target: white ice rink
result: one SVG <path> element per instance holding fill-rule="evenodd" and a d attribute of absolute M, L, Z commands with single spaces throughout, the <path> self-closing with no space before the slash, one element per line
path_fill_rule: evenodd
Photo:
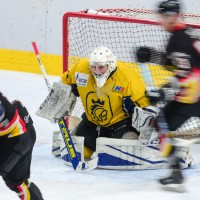
<path fill-rule="evenodd" d="M 35 127 L 37 132 L 37 140 L 34 149 L 31 174 L 31 180 L 39 186 L 43 194 L 45 200 L 180 200 L 200 200 L 200 144 L 193 145 L 193 153 L 197 164 L 190 169 L 182 170 L 186 178 L 185 186 L 187 191 L 186 193 L 178 193 L 168 192 L 161 190 L 157 182 L 158 178 L 167 174 L 168 170 L 125 171 L 107 170 L 98 170 L 98 169 L 85 173 L 75 173 L 72 168 L 65 166 L 61 159 L 53 157 L 51 154 L 51 148 L 52 132 L 59 129 L 56 124 L 52 124 L 48 121 L 38 117 L 34 114 L 48 93 L 43 77 L 37 74 L 13 72 L 0 70 L 0 91 L 6 95 L 10 100 L 19 99 L 26 105 L 30 112 L 35 123 Z M 0 200 L 17 200 L 18 198 L 15 193 L 9 190 L 4 184 L 3 180 L 0 179 Z M 56 81 L 60 78 L 51 76 L 49 78 L 51 82 Z"/>

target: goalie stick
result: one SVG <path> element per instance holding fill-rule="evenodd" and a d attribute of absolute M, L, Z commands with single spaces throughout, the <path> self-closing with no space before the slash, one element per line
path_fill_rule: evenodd
<path fill-rule="evenodd" d="M 36 42 L 32 42 L 32 45 L 36 56 L 41 70 L 45 81 L 47 87 L 49 92 L 51 91 L 51 86 L 47 77 L 46 71 L 44 66 L 41 61 L 39 52 Z"/>
<path fill-rule="evenodd" d="M 91 160 L 82 162 L 79 158 L 77 153 L 73 142 L 71 137 L 70 130 L 69 130 L 64 117 L 62 117 L 58 120 L 58 124 L 65 144 L 73 167 L 75 171 L 80 172 L 94 169 L 97 167 L 98 161 L 98 157 L 95 158 Z M 45 69 L 41 61 L 38 48 L 36 42 L 32 42 L 32 45 L 36 56 L 42 72 L 46 84 L 49 91 L 49 92 L 51 91 L 51 87 L 49 82 L 47 76 Z"/>

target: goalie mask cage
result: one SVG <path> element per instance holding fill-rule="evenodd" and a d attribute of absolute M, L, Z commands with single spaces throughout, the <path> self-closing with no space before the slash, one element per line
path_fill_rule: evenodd
<path fill-rule="evenodd" d="M 129 67 L 133 67 L 138 74 L 144 81 L 147 86 L 157 86 L 162 85 L 171 74 L 160 66 L 151 64 L 148 66 L 151 71 L 151 77 L 144 78 L 144 73 L 142 77 L 142 71 L 140 66 L 136 61 L 135 53 L 137 48 L 143 46 L 148 46 L 153 47 L 160 52 L 164 52 L 170 34 L 163 30 L 156 21 L 156 15 L 154 11 L 141 9 L 103 9 L 97 10 L 97 14 L 90 14 L 86 11 L 74 12 L 69 12 L 63 15 L 63 70 L 64 72 L 77 64 L 81 58 L 88 58 L 89 54 L 98 46 L 105 46 L 109 48 L 120 61 L 125 63 Z M 194 28 L 192 33 L 200 36 L 200 15 L 188 14 L 182 14 L 182 18 L 185 23 Z M 194 117 L 190 119 L 180 128 L 181 132 L 185 131 L 190 133 L 192 136 L 194 128 L 194 135 L 196 135 L 196 130 L 200 130 L 200 119 Z M 79 118 L 83 110 L 79 100 L 75 108 L 74 116 Z M 146 73 L 146 77 L 150 73 Z"/>

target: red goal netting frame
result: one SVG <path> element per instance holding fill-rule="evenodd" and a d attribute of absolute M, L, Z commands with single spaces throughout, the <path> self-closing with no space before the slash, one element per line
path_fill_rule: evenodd
<path fill-rule="evenodd" d="M 73 18 L 82 19 L 91 19 L 95 20 L 119 22 L 125 23 L 144 24 L 148 25 L 159 26 L 159 24 L 156 20 L 156 15 L 154 11 L 141 9 L 100 9 L 98 11 L 109 15 L 93 14 L 89 14 L 83 11 L 79 12 L 68 12 L 64 14 L 63 19 L 63 71 L 67 71 L 69 63 L 68 59 L 70 56 L 69 48 L 70 46 L 69 36 L 70 30 L 69 26 L 70 27 Z M 193 28 L 200 29 L 200 15 L 191 14 L 183 13 L 182 16 L 183 20 L 187 22 L 185 23 Z M 146 19 L 149 18 L 151 19 Z"/>

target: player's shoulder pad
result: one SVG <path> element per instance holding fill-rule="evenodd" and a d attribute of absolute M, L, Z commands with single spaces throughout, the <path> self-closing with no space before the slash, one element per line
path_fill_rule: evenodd
<path fill-rule="evenodd" d="M 90 64 L 89 63 L 89 59 L 87 58 L 82 58 L 84 59 L 80 59 L 80 60 L 75 67 L 75 72 L 79 72 L 88 73 L 90 72 L 90 67 L 89 69 Z"/>

